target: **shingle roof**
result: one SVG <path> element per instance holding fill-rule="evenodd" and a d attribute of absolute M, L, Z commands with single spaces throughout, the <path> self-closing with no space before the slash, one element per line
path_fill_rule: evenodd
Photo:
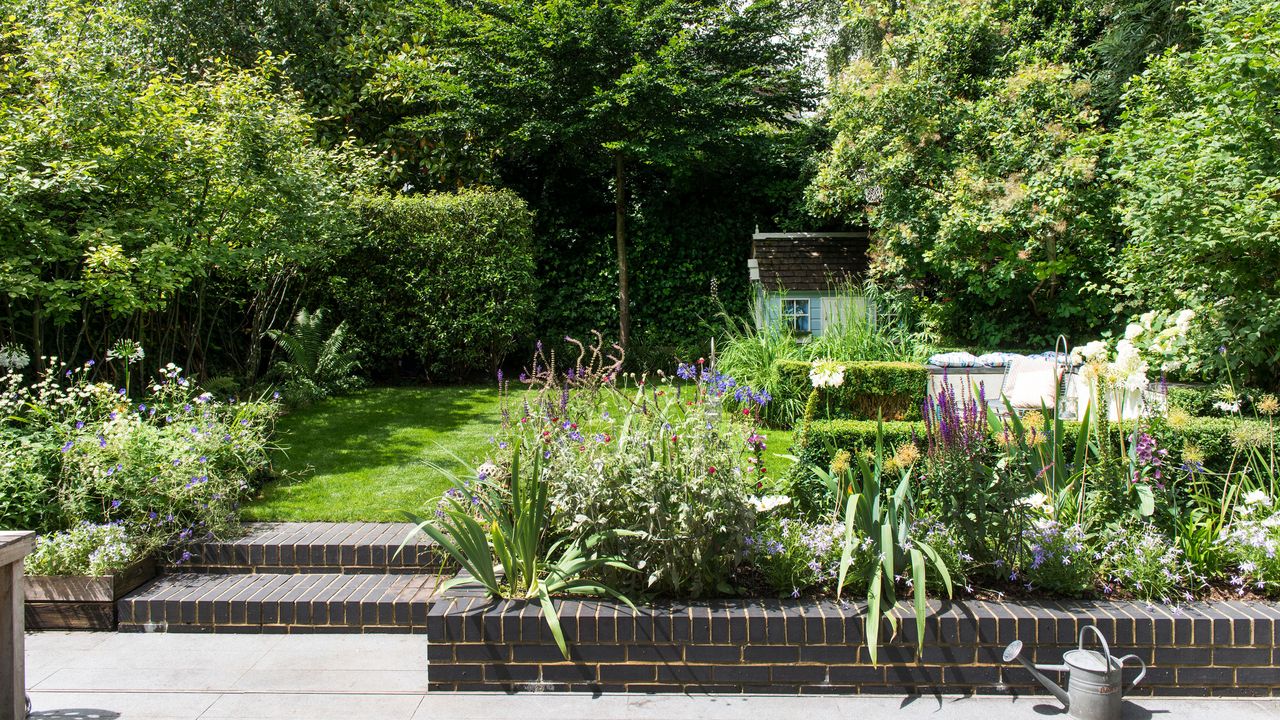
<path fill-rule="evenodd" d="M 859 231 L 834 233 L 758 233 L 753 236 L 752 257 L 759 271 L 759 279 L 766 290 L 809 291 L 823 291 L 848 278 L 862 276 L 869 267 L 869 232 L 864 229 Z"/>

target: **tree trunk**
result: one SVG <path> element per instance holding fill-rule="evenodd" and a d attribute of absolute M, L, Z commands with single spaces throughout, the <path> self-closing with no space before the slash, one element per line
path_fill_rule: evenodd
<path fill-rule="evenodd" d="M 618 270 L 619 306 L 619 343 L 624 350 L 629 347 L 630 324 L 626 232 L 626 222 L 624 160 L 621 152 L 615 152 L 615 216 L 616 226 L 615 235 Z"/>

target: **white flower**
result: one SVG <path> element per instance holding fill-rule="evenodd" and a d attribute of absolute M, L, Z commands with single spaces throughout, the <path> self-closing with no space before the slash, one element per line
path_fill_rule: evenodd
<path fill-rule="evenodd" d="M 1106 361 L 1108 352 L 1108 347 L 1106 342 L 1099 340 L 1095 340 L 1082 346 L 1078 346 L 1072 350 L 1071 355 L 1072 359 L 1078 362 L 1093 363 L 1101 363 Z"/>
<path fill-rule="evenodd" d="M 766 495 L 758 497 L 751 496 L 747 499 L 758 513 L 768 512 L 779 507 L 789 504 L 791 501 L 791 497 L 784 495 Z"/>
<path fill-rule="evenodd" d="M 1175 316 L 1174 323 L 1176 327 L 1185 333 L 1189 328 L 1191 323 L 1195 316 L 1195 312 L 1190 309 L 1183 309 Z"/>
<path fill-rule="evenodd" d="M 1233 413 L 1239 412 L 1240 408 L 1240 401 L 1234 401 L 1230 402 L 1226 401 L 1219 401 L 1214 403 L 1214 407 L 1222 412 Z"/>
<path fill-rule="evenodd" d="M 1018 500 L 1016 504 L 1036 509 L 1044 509 L 1051 512 L 1052 508 L 1049 496 L 1041 492 L 1036 492 L 1031 495 Z"/>
<path fill-rule="evenodd" d="M 1260 488 L 1249 492 L 1244 495 L 1242 500 L 1245 505 L 1259 505 L 1267 507 L 1271 506 L 1271 500 L 1268 494 Z"/>
<path fill-rule="evenodd" d="M 830 360 L 815 362 L 810 372 L 809 377 L 814 388 L 829 387 L 840 387 L 843 383 L 846 366 Z"/>
<path fill-rule="evenodd" d="M 1141 336 L 1145 330 L 1143 326 L 1137 323 L 1129 323 L 1126 327 L 1124 336 L 1126 340 L 1132 341 Z"/>
<path fill-rule="evenodd" d="M 5 368 L 15 370 L 20 370 L 26 367 L 30 362 L 30 356 L 19 346 L 12 343 L 0 345 L 0 368 Z"/>

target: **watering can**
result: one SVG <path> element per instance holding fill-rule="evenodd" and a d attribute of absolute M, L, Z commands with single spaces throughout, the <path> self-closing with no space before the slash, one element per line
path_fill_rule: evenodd
<path fill-rule="evenodd" d="M 1119 658 L 1112 657 L 1106 640 L 1096 626 L 1089 625 L 1081 629 L 1077 649 L 1065 652 L 1062 665 L 1034 664 L 1020 656 L 1023 646 L 1021 641 L 1016 640 L 1007 647 L 1003 655 L 1004 662 L 1011 662 L 1016 659 L 1047 689 L 1062 702 L 1070 716 L 1079 720 L 1120 720 L 1122 706 L 1122 673 L 1125 661 L 1134 659 L 1142 666 L 1139 674 L 1124 690 L 1130 690 L 1146 675 L 1146 664 L 1137 656 L 1132 654 Z M 1068 671 L 1067 690 L 1063 689 L 1043 674 L 1041 671 Z M 1085 634 L 1091 631 L 1102 644 L 1102 652 L 1084 649 Z"/>

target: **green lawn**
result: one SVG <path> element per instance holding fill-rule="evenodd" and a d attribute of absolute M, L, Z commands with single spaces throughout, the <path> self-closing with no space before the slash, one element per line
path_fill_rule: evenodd
<path fill-rule="evenodd" d="M 247 520 L 323 521 L 403 521 L 402 511 L 423 512 L 448 486 L 448 480 L 425 464 L 429 461 L 461 471 L 455 455 L 470 463 L 484 455 L 497 421 L 497 391 L 491 387 L 396 387 L 369 389 L 287 414 L 278 424 L 280 443 L 288 449 L 276 458 L 276 466 L 287 473 L 284 479 L 268 483 L 241 514 Z M 776 456 L 790 452 L 791 432 L 774 430 L 766 432 L 769 448 L 766 462 L 773 477 L 780 477 L 789 463 Z"/>
<path fill-rule="evenodd" d="M 265 485 L 259 497 L 241 512 L 247 520 L 336 521 L 403 521 L 402 511 L 420 512 L 448 487 L 448 480 L 425 464 L 429 460 L 457 469 L 459 465 L 451 453 L 469 462 L 484 453 L 497 420 L 497 390 L 486 387 L 396 387 L 365 390 L 288 414 L 279 422 L 280 443 L 288 448 L 276 463 L 292 477 Z"/>

